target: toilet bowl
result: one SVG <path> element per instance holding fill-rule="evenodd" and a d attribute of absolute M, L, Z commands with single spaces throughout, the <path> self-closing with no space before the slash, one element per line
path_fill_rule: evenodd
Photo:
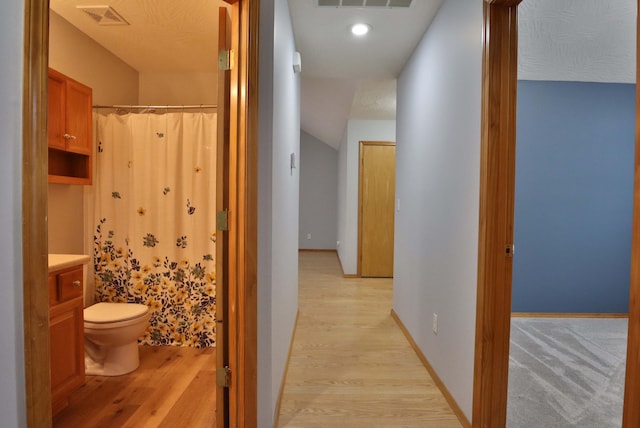
<path fill-rule="evenodd" d="M 85 359 L 85 375 L 117 376 L 132 372 L 139 366 L 138 338 L 143 334 L 148 325 L 150 314 L 148 307 L 140 304 L 122 303 L 98 303 L 84 309 Z"/>

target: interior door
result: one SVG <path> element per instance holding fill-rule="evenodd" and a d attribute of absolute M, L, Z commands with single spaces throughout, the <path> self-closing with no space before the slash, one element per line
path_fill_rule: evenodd
<path fill-rule="evenodd" d="M 360 142 L 360 171 L 359 224 L 359 272 L 361 277 L 393 277 L 394 239 L 395 176 L 395 143 L 383 142 Z"/>
<path fill-rule="evenodd" d="M 216 351 L 217 362 L 216 367 L 217 376 L 216 399 L 216 426 L 221 427 L 229 426 L 229 388 L 222 385 L 224 369 L 230 366 L 229 357 L 228 288 L 228 262 L 229 258 L 228 243 L 228 231 L 219 229 L 227 229 L 219 223 L 216 235 Z M 229 117 L 230 107 L 230 86 L 231 74 L 229 70 L 225 70 L 218 68 L 217 133 L 217 185 L 216 208 L 218 212 L 227 210 L 229 206 L 229 167 L 230 121 Z M 227 8 L 219 7 L 219 14 L 218 54 L 219 58 L 231 49 L 231 20 Z"/>

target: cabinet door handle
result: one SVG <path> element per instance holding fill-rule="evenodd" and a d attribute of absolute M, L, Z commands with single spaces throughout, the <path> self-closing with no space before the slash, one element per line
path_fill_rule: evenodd
<path fill-rule="evenodd" d="M 81 286 L 81 281 L 77 280 L 76 280 L 72 282 L 73 287 L 77 287 L 76 288 Z"/>
<path fill-rule="evenodd" d="M 76 136 L 65 133 L 64 135 L 63 133 L 63 137 L 67 140 L 76 140 Z"/>

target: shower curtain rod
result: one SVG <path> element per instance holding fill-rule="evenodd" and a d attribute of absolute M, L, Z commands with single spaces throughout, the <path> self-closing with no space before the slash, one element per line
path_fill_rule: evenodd
<path fill-rule="evenodd" d="M 203 104 L 199 105 L 92 105 L 93 108 L 108 108 L 131 109 L 187 109 L 210 108 L 217 108 L 217 105 L 213 104 Z"/>

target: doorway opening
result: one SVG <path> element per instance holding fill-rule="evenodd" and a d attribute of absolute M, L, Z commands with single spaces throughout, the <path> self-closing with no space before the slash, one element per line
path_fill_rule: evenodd
<path fill-rule="evenodd" d="M 29 426 L 51 426 L 51 402 L 49 372 L 48 295 L 41 290 L 47 276 L 47 245 L 41 236 L 47 236 L 46 220 L 47 216 L 47 174 L 46 133 L 47 89 L 48 1 L 30 0 L 25 2 L 25 38 L 23 163 L 23 247 L 25 343 L 27 418 Z M 258 12 L 256 2 L 234 1 L 232 5 L 232 46 L 237 55 L 229 77 L 231 82 L 229 167 L 230 187 L 228 192 L 230 220 L 236 227 L 228 231 L 230 248 L 229 267 L 229 295 L 232 300 L 231 311 L 225 318 L 229 325 L 233 342 L 229 346 L 229 368 L 240 373 L 255 372 L 256 361 L 255 346 L 256 338 L 255 329 L 256 303 L 254 290 L 255 284 L 256 225 L 257 202 L 255 193 L 257 168 L 255 164 L 257 121 L 257 95 L 249 90 L 257 84 L 257 70 L 258 44 L 250 28 L 257 28 Z M 239 426 L 252 425 L 256 413 L 257 397 L 254 377 L 238 375 L 233 377 L 228 389 L 230 406 L 229 423 Z"/>
<path fill-rule="evenodd" d="M 485 30 L 484 39 L 482 123 L 481 198 L 477 310 L 473 413 L 473 426 L 504 426 L 506 422 L 508 365 L 512 291 L 511 286 L 513 229 L 515 166 L 515 122 L 517 71 L 517 7 L 520 1 L 507 1 L 484 3 Z M 635 404 L 640 393 L 640 372 L 637 361 L 640 337 L 637 327 L 640 312 L 637 306 L 640 289 L 640 243 L 637 232 L 639 226 L 638 209 L 640 202 L 640 188 L 636 180 L 634 192 L 634 211 L 632 241 L 630 302 L 623 427 L 637 426 L 640 421 L 640 412 Z M 638 153 L 636 149 L 636 169 L 638 164 Z"/>

